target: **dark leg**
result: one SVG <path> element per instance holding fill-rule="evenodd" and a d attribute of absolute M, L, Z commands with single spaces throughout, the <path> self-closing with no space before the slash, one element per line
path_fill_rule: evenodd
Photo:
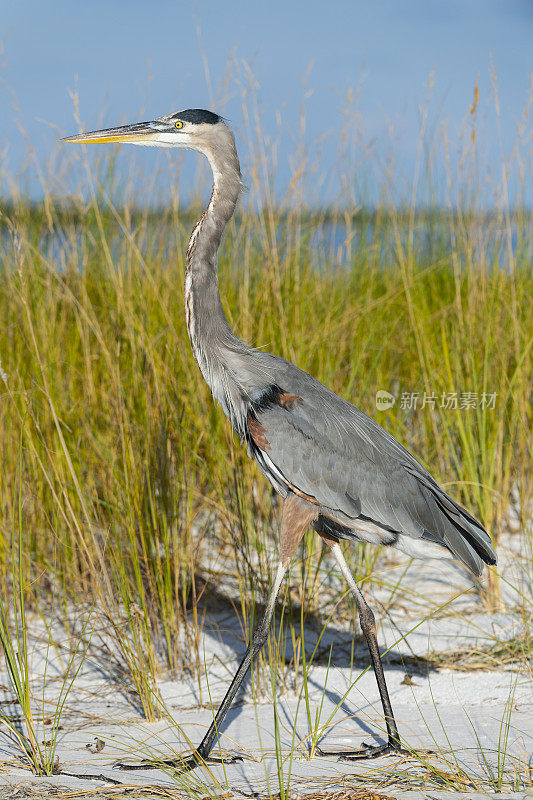
<path fill-rule="evenodd" d="M 363 749 L 354 751 L 333 751 L 335 752 L 317 750 L 319 755 L 330 755 L 339 756 L 346 760 L 373 758 L 386 753 L 402 751 L 399 735 L 391 704 L 377 642 L 375 620 L 373 613 L 356 583 L 351 573 L 338 543 L 330 544 L 357 605 L 362 630 L 366 640 L 376 678 L 384 713 L 388 737 L 387 743 L 383 745 L 373 746 L 363 743 Z"/>
<path fill-rule="evenodd" d="M 269 598 L 267 607 L 259 625 L 253 634 L 251 642 L 209 729 L 196 750 L 189 756 L 151 761 L 149 760 L 136 763 L 119 762 L 115 764 L 115 768 L 126 770 L 143 770 L 172 767 L 184 772 L 188 771 L 204 763 L 222 763 L 221 758 L 210 758 L 209 754 L 217 737 L 221 725 L 250 666 L 251 662 L 258 654 L 266 642 L 270 625 L 273 615 L 276 601 L 283 578 L 287 570 L 289 562 L 279 565 Z M 225 764 L 240 760 L 239 756 L 224 758 Z"/>

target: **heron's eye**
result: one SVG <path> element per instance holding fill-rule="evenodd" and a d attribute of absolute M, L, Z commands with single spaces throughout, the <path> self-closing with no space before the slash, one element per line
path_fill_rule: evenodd
<path fill-rule="evenodd" d="M 183 127 L 183 123 L 181 120 L 177 120 L 175 123 L 175 128 L 180 129 Z"/>

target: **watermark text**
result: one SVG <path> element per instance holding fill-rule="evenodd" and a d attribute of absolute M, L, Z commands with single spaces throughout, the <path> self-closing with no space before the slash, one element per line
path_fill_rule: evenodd
<path fill-rule="evenodd" d="M 402 391 L 398 398 L 393 394 L 385 390 L 381 389 L 376 392 L 375 402 L 378 410 L 386 410 L 392 408 L 398 399 L 399 408 L 403 410 L 420 410 L 425 408 L 451 410 L 472 410 L 476 409 L 495 410 L 498 392 L 459 391 L 434 393 L 414 391 L 415 392 Z"/>

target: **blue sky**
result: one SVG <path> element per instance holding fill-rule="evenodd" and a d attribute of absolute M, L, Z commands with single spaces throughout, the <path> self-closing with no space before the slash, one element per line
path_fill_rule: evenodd
<path fill-rule="evenodd" d="M 50 123 L 66 134 L 76 131 L 69 91 L 78 91 L 82 121 L 87 128 L 155 117 L 178 108 L 213 107 L 215 97 L 236 130 L 244 165 L 250 156 L 243 126 L 242 86 L 251 67 L 261 110 L 261 128 L 266 138 L 277 136 L 279 119 L 283 130 L 278 153 L 280 182 L 290 179 L 292 153 L 299 135 L 298 119 L 305 94 L 307 145 L 320 138 L 321 164 L 326 176 L 335 159 L 348 89 L 360 86 L 359 107 L 364 135 L 378 161 L 384 161 L 390 148 L 389 123 L 394 125 L 392 147 L 400 178 L 408 187 L 418 152 L 419 105 L 425 101 L 429 73 L 435 72 L 429 121 L 431 130 L 447 125 L 453 157 L 478 74 L 480 86 L 480 143 L 484 160 L 496 174 L 501 168 L 499 135 L 493 110 L 489 72 L 491 61 L 498 73 L 503 150 L 511 151 L 518 122 L 527 101 L 533 69 L 533 3 L 528 0 L 340 0 L 295 2 L 274 0 L 268 2 L 144 0 L 91 0 L 90 4 L 64 0 L 3 0 L 0 28 L 3 51 L 0 91 L 0 158 L 13 174 L 27 161 L 27 144 L 18 127 L 21 120 L 41 161 L 60 146 Z M 153 170 L 157 156 L 144 148 L 134 156 L 141 172 Z M 236 69 L 225 90 L 216 92 L 231 55 Z M 337 172 L 323 182 L 325 197 L 334 196 Z M 116 164 L 126 172 L 132 150 L 123 147 Z M 29 185 L 33 196 L 39 196 L 38 183 L 30 180 Z M 523 156 L 531 159 L 531 135 Z M 212 86 L 206 81 L 205 54 Z"/>

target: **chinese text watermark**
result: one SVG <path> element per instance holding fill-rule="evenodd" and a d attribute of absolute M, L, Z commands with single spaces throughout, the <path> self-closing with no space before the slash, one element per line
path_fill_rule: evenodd
<path fill-rule="evenodd" d="M 403 410 L 414 410 L 426 408 L 452 410 L 471 410 L 476 409 L 495 410 L 498 392 L 489 392 L 459 391 L 438 393 L 428 392 L 401 392 L 399 398 L 385 390 L 377 390 L 375 399 L 377 410 L 386 410 L 392 408 L 398 399 L 399 408 Z"/>

